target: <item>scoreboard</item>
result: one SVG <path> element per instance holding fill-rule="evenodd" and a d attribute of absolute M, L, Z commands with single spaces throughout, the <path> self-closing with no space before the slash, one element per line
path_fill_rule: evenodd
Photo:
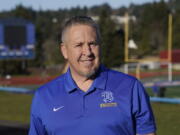
<path fill-rule="evenodd" d="M 6 19 L 0 19 L 0 59 L 33 59 L 35 56 L 35 29 L 34 25 L 30 22 L 23 19 L 15 18 L 10 18 Z"/>

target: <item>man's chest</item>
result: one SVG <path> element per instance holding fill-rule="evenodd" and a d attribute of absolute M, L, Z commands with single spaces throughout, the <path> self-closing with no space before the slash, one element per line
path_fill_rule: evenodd
<path fill-rule="evenodd" d="M 53 102 L 47 104 L 46 107 L 46 112 L 43 113 L 43 123 L 45 126 L 48 132 L 65 132 L 66 134 L 71 130 L 75 130 L 73 131 L 79 130 L 92 131 L 103 129 L 110 127 L 119 127 L 122 125 L 127 125 L 131 124 L 132 120 L 130 103 L 128 99 L 122 96 L 118 96 L 114 93 L 111 91 L 106 91 L 102 90 L 102 91 L 98 90 L 88 94 L 76 93 L 71 94 L 66 97 L 59 98 L 58 100 L 52 100 Z"/>

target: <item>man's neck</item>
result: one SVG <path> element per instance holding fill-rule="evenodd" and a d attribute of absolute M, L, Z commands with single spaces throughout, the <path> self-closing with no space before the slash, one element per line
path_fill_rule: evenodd
<path fill-rule="evenodd" d="M 86 92 L 91 86 L 94 80 L 93 78 L 89 78 L 82 76 L 81 76 L 71 73 L 72 77 L 76 84 L 82 91 Z"/>
<path fill-rule="evenodd" d="M 83 82 L 81 81 L 76 81 L 77 86 L 83 91 L 86 92 L 91 86 L 94 80 L 87 80 Z"/>

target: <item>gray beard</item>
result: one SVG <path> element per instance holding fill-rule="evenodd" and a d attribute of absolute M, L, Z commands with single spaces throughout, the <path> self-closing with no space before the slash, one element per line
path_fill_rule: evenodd
<path fill-rule="evenodd" d="M 95 69 L 89 73 L 84 74 L 86 73 L 80 73 L 81 75 L 89 79 L 94 79 L 99 68 L 99 67 L 96 69 Z"/>

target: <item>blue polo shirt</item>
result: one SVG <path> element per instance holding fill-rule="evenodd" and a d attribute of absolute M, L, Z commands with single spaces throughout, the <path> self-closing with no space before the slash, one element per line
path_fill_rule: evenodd
<path fill-rule="evenodd" d="M 152 133 L 156 130 L 154 118 L 150 107 L 149 98 L 146 93 L 141 83 L 135 78 L 125 74 L 105 68 L 104 66 L 100 66 L 97 76 L 92 85 L 87 92 L 84 92 L 78 88 L 73 79 L 69 70 L 64 74 L 52 81 L 39 88 L 36 92 L 33 100 L 31 112 L 31 121 L 30 126 L 29 135 L 128 135 L 143 134 Z"/>

